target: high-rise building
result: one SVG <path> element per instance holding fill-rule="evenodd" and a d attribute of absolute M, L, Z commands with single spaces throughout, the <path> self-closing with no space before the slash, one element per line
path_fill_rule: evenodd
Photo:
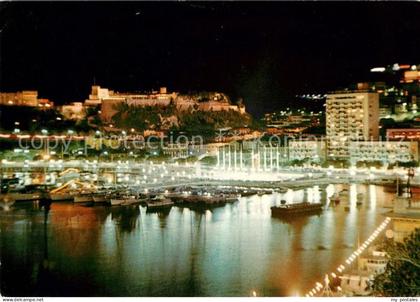
<path fill-rule="evenodd" d="M 349 158 L 349 145 L 351 141 L 359 141 L 378 140 L 379 132 L 379 98 L 378 93 L 362 92 L 359 91 L 355 92 L 346 91 L 342 92 L 337 92 L 327 95 L 326 106 L 326 124 L 327 146 L 327 154 L 328 158 L 345 159 Z"/>

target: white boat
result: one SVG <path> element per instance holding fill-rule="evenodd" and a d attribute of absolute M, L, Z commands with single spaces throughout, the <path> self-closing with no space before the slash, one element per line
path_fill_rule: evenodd
<path fill-rule="evenodd" d="M 150 200 L 146 202 L 147 208 L 148 209 L 157 209 L 171 207 L 174 203 L 173 201 L 166 197 L 162 195 L 158 195 L 153 198 L 149 199 Z"/>
<path fill-rule="evenodd" d="M 161 198 L 163 199 L 151 200 L 148 202 L 147 203 L 147 208 L 150 209 L 157 209 L 170 207 L 175 204 L 171 200 L 166 198 Z"/>
<path fill-rule="evenodd" d="M 9 193 L 7 194 L 11 197 L 10 198 L 16 201 L 28 201 L 41 199 L 43 197 L 41 192 L 26 193 L 14 192 L 13 193 Z"/>
<path fill-rule="evenodd" d="M 110 202 L 111 206 L 115 206 L 120 205 L 124 206 L 129 205 L 135 204 L 139 202 L 139 200 L 134 196 L 122 196 L 120 197 L 115 197 L 110 199 Z"/>
<path fill-rule="evenodd" d="M 75 203 L 92 202 L 93 200 L 92 193 L 81 193 L 74 196 L 74 201 Z"/>

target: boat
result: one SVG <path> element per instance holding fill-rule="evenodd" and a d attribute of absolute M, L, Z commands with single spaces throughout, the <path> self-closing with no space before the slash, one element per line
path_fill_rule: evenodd
<path fill-rule="evenodd" d="M 117 205 L 125 206 L 134 204 L 139 203 L 139 201 L 136 196 L 128 195 L 119 195 L 117 194 L 109 199 L 110 205 L 113 206 L 119 206 Z"/>
<path fill-rule="evenodd" d="M 246 197 L 254 195 L 258 193 L 257 191 L 253 190 L 245 190 L 241 192 L 241 196 L 244 197 Z"/>
<path fill-rule="evenodd" d="M 18 192 L 11 192 L 6 195 L 9 195 L 13 200 L 18 201 L 28 201 L 37 200 L 42 198 L 42 194 L 39 192 L 28 193 Z"/>
<path fill-rule="evenodd" d="M 138 204 L 139 202 L 139 201 L 136 196 L 127 196 L 125 200 L 123 201 L 121 205 L 124 206 L 132 205 L 134 204 Z"/>
<path fill-rule="evenodd" d="M 108 195 L 105 193 L 95 193 L 97 194 L 93 194 L 92 198 L 95 203 L 105 203 L 109 201 Z"/>
<path fill-rule="evenodd" d="M 272 215 L 276 215 L 280 216 L 287 215 L 300 215 L 307 214 L 318 213 L 322 211 L 322 204 L 318 203 L 301 202 L 301 203 L 288 204 L 284 204 L 280 206 L 275 206 L 271 207 L 271 209 Z"/>
<path fill-rule="evenodd" d="M 72 200 L 74 199 L 74 195 L 69 192 L 61 192 L 51 193 L 50 191 L 49 196 L 52 201 L 61 201 Z"/>
<path fill-rule="evenodd" d="M 224 197 L 224 201 L 227 202 L 234 202 L 238 200 L 238 196 L 234 194 L 231 194 L 227 195 L 222 196 Z"/>
<path fill-rule="evenodd" d="M 44 185 L 29 185 L 24 188 L 20 190 L 13 190 L 6 193 L 10 198 L 17 202 L 18 201 L 28 201 L 37 200 L 41 199 L 46 198 L 46 186 Z"/>
<path fill-rule="evenodd" d="M 172 207 L 174 204 L 175 203 L 168 198 L 163 197 L 165 196 L 157 196 L 155 197 L 148 200 L 150 201 L 146 202 L 147 209 L 149 210 L 154 209 L 152 210 L 162 209 L 170 207 Z"/>
<path fill-rule="evenodd" d="M 74 195 L 74 202 L 76 203 L 80 203 L 93 202 L 93 200 L 92 193 L 88 192 L 84 192 Z"/>
<path fill-rule="evenodd" d="M 147 207 L 148 209 L 153 208 L 153 209 L 169 207 L 173 205 L 174 205 L 174 201 L 173 203 L 170 199 L 164 199 L 159 201 L 149 202 L 147 203 Z"/>

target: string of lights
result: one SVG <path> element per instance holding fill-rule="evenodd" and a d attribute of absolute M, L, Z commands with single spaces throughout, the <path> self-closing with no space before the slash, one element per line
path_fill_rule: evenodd
<path fill-rule="evenodd" d="M 344 263 L 339 265 L 336 270 L 328 274 L 329 279 L 334 279 L 338 278 L 340 274 L 356 260 L 359 255 L 363 253 L 363 252 L 377 237 L 387 226 L 391 220 L 391 218 L 387 217 L 375 230 L 360 246 L 357 250 L 352 253 L 344 262 Z M 322 283 L 317 281 L 312 289 L 308 291 L 305 297 L 312 297 L 318 295 L 321 291 L 323 287 L 324 287 Z M 338 285 L 337 290 L 341 291 L 341 289 Z"/>

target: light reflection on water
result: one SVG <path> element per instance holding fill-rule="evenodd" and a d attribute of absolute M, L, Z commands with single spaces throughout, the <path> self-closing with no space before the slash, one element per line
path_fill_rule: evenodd
<path fill-rule="evenodd" d="M 390 193 L 384 193 L 381 187 L 360 185 L 340 186 L 329 185 L 324 191 L 317 187 L 284 193 L 241 198 L 239 202 L 210 210 L 197 211 L 186 208 L 173 207 L 168 213 L 148 213 L 144 207 L 89 207 L 75 206 L 70 203 L 53 203 L 49 212 L 45 231 L 43 210 L 29 205 L 15 207 L 11 211 L 1 213 L 1 252 L 2 295 L 77 296 L 249 296 L 253 290 L 264 296 L 282 296 L 305 292 L 327 272 L 331 271 L 353 251 L 359 239 L 364 240 L 383 219 L 382 213 L 386 211 L 381 206 L 385 199 L 393 198 Z M 348 203 L 344 201 L 336 207 L 326 206 L 321 215 L 302 217 L 287 221 L 271 217 L 270 206 L 279 204 L 283 198 L 288 202 L 299 202 L 303 200 L 323 203 L 337 191 L 341 191 L 345 186 L 349 193 Z M 357 193 L 363 193 L 363 204 L 356 208 Z M 348 212 L 344 210 L 345 205 L 351 206 Z"/>

